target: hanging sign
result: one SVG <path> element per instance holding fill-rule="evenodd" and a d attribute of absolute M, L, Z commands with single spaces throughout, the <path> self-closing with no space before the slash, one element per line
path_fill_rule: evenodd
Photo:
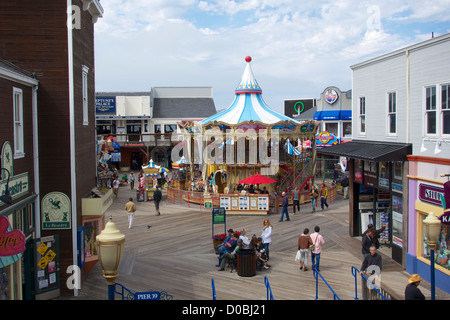
<path fill-rule="evenodd" d="M 18 230 L 14 230 L 8 231 L 9 226 L 10 228 L 9 220 L 4 216 L 0 216 L 0 256 L 10 256 L 17 255 L 25 251 L 25 237 L 22 231 Z"/>
<path fill-rule="evenodd" d="M 69 197 L 63 193 L 59 192 L 50 192 L 43 198 L 41 203 L 42 213 L 42 230 L 67 229 L 71 229 L 71 205 Z"/>

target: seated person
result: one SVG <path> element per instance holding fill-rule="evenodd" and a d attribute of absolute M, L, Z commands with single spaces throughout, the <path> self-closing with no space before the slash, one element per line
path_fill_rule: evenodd
<path fill-rule="evenodd" d="M 227 231 L 228 235 L 227 236 L 222 243 L 223 244 L 219 244 L 216 249 L 216 254 L 219 254 L 220 248 L 224 246 L 223 245 L 231 239 L 231 236 L 234 231 L 232 230 L 234 229 L 230 229 Z"/>
<path fill-rule="evenodd" d="M 222 246 L 219 251 L 219 255 L 218 260 L 219 258 L 219 264 L 216 266 L 220 266 L 222 259 L 223 255 L 226 253 L 231 253 L 235 248 L 237 244 L 238 238 L 239 237 L 237 233 L 236 232 L 231 235 L 231 239 Z"/>
<path fill-rule="evenodd" d="M 244 247 L 248 247 L 250 243 L 250 239 L 245 235 L 247 230 L 243 229 L 240 234 L 239 239 L 241 239 L 243 242 Z"/>
<path fill-rule="evenodd" d="M 262 265 L 264 269 L 267 269 L 271 267 L 267 262 L 265 251 L 264 247 L 262 243 L 262 238 L 257 238 L 253 235 L 250 246 L 251 248 L 255 247 L 255 253 L 257 258 L 257 262 L 258 262 Z"/>
<path fill-rule="evenodd" d="M 219 265 L 220 269 L 217 271 L 222 271 L 224 270 L 227 263 L 236 257 L 237 252 L 243 247 L 243 241 L 240 239 L 238 239 L 235 247 L 231 252 L 226 252 L 222 257 L 221 261 Z"/>

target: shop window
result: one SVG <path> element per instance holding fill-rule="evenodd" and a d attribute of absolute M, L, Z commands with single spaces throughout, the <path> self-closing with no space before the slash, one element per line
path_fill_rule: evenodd
<path fill-rule="evenodd" d="M 96 242 L 96 236 L 100 234 L 100 220 L 92 220 L 88 221 L 85 221 L 83 225 L 84 225 L 85 233 L 85 256 L 87 260 L 94 257 L 98 256 L 98 254 Z"/>
<path fill-rule="evenodd" d="M 328 122 L 326 123 L 325 124 L 325 131 L 329 132 L 329 133 L 333 134 L 337 137 L 339 136 L 338 133 L 338 123 L 336 122 Z"/>
<path fill-rule="evenodd" d="M 440 234 L 435 251 L 435 263 L 448 270 L 450 270 L 450 235 L 449 233 L 450 229 L 448 225 L 441 224 L 441 230 Z M 427 216 L 425 215 L 421 215 L 422 220 L 422 252 L 421 256 L 427 259 L 430 259 L 430 255 L 431 251 L 429 245 L 425 232 L 425 227 L 423 221 Z"/>
<path fill-rule="evenodd" d="M 177 128 L 177 125 L 175 124 L 170 124 L 168 125 L 164 125 L 164 131 L 165 133 L 169 133 L 176 132 Z"/>
<path fill-rule="evenodd" d="M 352 136 L 352 125 L 351 121 L 345 121 L 341 124 L 343 125 L 343 137 L 347 138 L 351 138 Z"/>

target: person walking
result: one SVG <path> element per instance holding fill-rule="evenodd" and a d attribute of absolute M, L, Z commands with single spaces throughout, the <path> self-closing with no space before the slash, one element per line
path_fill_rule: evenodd
<path fill-rule="evenodd" d="M 323 211 L 325 205 L 328 209 L 329 205 L 327 204 L 328 190 L 328 189 L 325 183 L 326 182 L 323 182 L 322 187 L 320 192 L 321 200 L 321 207 Z"/>
<path fill-rule="evenodd" d="M 293 191 L 293 213 L 296 214 L 296 207 L 299 213 L 300 213 L 299 196 L 299 192 L 298 187 L 295 187 Z"/>
<path fill-rule="evenodd" d="M 129 224 L 128 228 L 131 229 L 133 224 L 134 216 L 136 209 L 136 207 L 134 203 L 133 204 L 133 199 L 130 197 L 128 202 L 126 203 L 125 208 L 126 211 L 128 216 L 128 224 Z"/>
<path fill-rule="evenodd" d="M 408 279 L 408 284 L 405 289 L 405 300 L 425 300 L 425 297 L 421 291 L 418 287 L 420 283 L 422 280 L 418 274 L 412 274 Z"/>
<path fill-rule="evenodd" d="M 325 242 L 323 237 L 320 233 L 319 235 L 320 230 L 320 226 L 315 226 L 314 229 L 315 232 L 310 235 L 311 240 L 314 245 L 314 249 L 311 252 L 311 268 L 314 270 L 320 271 L 320 258 L 322 247 L 322 245 L 326 243 Z"/>
<path fill-rule="evenodd" d="M 314 185 L 313 184 L 310 193 L 310 197 L 312 205 L 312 210 L 313 214 L 315 212 L 315 208 L 317 204 L 317 199 L 319 194 L 318 191 L 317 187 Z"/>
<path fill-rule="evenodd" d="M 130 188 L 132 190 L 134 189 L 135 177 L 133 172 L 131 172 L 129 176 Z"/>
<path fill-rule="evenodd" d="M 272 227 L 269 220 L 267 219 L 266 218 L 263 222 L 263 228 L 261 236 L 262 240 L 262 245 L 263 243 L 265 254 L 268 261 L 269 259 L 269 246 L 272 241 L 271 237 L 272 231 Z"/>
<path fill-rule="evenodd" d="M 298 241 L 298 249 L 300 252 L 300 270 L 308 271 L 308 257 L 309 247 L 312 243 L 312 241 L 309 235 L 309 229 L 305 228 L 302 234 L 299 236 Z"/>
<path fill-rule="evenodd" d="M 116 198 L 118 198 L 119 187 L 120 183 L 118 179 L 119 178 L 115 178 L 113 181 L 113 192 Z"/>
<path fill-rule="evenodd" d="M 160 210 L 159 208 L 160 202 L 162 198 L 162 194 L 159 186 L 157 186 L 155 191 L 154 192 L 153 196 L 155 207 L 156 212 L 156 216 L 160 216 Z"/>
<path fill-rule="evenodd" d="M 286 216 L 286 221 L 290 221 L 288 210 L 288 197 L 285 191 L 284 193 L 283 191 L 282 196 L 282 209 L 281 216 L 279 222 L 282 222 L 284 217 L 285 214 Z"/>

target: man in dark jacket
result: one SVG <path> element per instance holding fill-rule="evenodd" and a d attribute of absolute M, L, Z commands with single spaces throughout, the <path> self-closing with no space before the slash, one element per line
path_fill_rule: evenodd
<path fill-rule="evenodd" d="M 162 194 L 160 190 L 159 186 L 157 186 L 155 191 L 154 192 L 153 196 L 156 212 L 156 216 L 159 216 L 160 214 L 159 205 L 162 198 Z"/>
<path fill-rule="evenodd" d="M 365 256 L 369 254 L 370 252 L 370 248 L 373 244 L 373 237 L 372 239 L 373 231 L 371 230 L 367 230 L 367 231 L 362 237 L 362 254 Z"/>
<path fill-rule="evenodd" d="M 286 221 L 290 221 L 289 215 L 288 212 L 288 197 L 285 191 L 284 193 L 283 191 L 282 196 L 283 196 L 282 201 L 282 208 L 281 217 L 279 221 L 282 222 L 284 217 L 285 214 L 286 216 Z"/>
<path fill-rule="evenodd" d="M 376 247 L 372 245 L 370 248 L 370 254 L 366 255 L 364 258 L 360 271 L 361 273 L 366 272 L 372 274 L 379 274 L 381 273 L 382 265 L 382 259 L 381 255 L 377 253 Z"/>
<path fill-rule="evenodd" d="M 419 286 L 421 280 L 422 280 L 418 274 L 412 274 L 408 279 L 408 284 L 405 289 L 405 300 L 425 300 L 425 297 L 418 287 L 418 284 Z"/>

